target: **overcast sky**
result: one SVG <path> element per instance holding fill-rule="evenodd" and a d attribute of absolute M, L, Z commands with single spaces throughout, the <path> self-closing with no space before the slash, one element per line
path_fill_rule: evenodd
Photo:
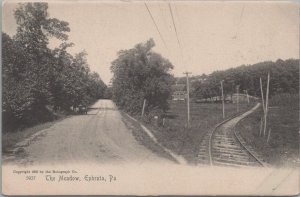
<path fill-rule="evenodd" d="M 183 76 L 182 72 L 189 70 L 193 75 L 208 74 L 216 70 L 221 70 L 245 64 L 250 64 L 262 61 L 293 58 L 299 58 L 299 12 L 297 3 L 285 2 L 205 2 L 201 1 L 195 2 L 174 2 L 170 3 L 179 40 L 182 50 L 179 48 L 168 2 L 147 2 L 148 7 L 155 21 L 162 36 L 161 38 L 143 2 L 89 2 L 64 2 L 49 3 L 49 16 L 69 22 L 71 30 L 68 40 L 76 45 L 69 51 L 73 54 L 85 49 L 88 54 L 88 61 L 92 70 L 98 72 L 105 83 L 109 82 L 112 76 L 110 69 L 110 64 L 116 57 L 116 51 L 132 48 L 135 44 L 146 41 L 152 37 L 156 44 L 154 50 L 170 60 L 175 66 L 172 72 L 175 76 Z M 3 31 L 11 35 L 15 35 L 16 27 L 13 12 L 17 5 L 16 3 L 5 3 L 3 13 Z M 165 39 L 165 46 L 161 39 Z"/>

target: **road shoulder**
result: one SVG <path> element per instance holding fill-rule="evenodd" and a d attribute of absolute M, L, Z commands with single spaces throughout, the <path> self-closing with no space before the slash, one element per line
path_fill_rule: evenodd
<path fill-rule="evenodd" d="M 164 148 L 151 139 L 151 137 L 145 132 L 140 123 L 136 121 L 131 118 L 124 112 L 120 111 L 120 112 L 122 116 L 122 120 L 126 126 L 132 133 L 137 142 L 145 147 L 151 151 L 155 154 L 159 156 L 167 159 L 176 163 L 178 163 L 178 162 L 171 154 L 164 150 Z"/>
<path fill-rule="evenodd" d="M 25 156 L 24 147 L 25 147 L 29 146 L 32 142 L 36 140 L 40 137 L 44 136 L 48 129 L 50 128 L 57 123 L 62 121 L 67 118 L 72 117 L 70 116 L 64 116 L 56 120 L 43 123 L 17 131 L 4 133 L 2 135 L 2 162 L 8 162 L 18 157 L 23 157 Z"/>

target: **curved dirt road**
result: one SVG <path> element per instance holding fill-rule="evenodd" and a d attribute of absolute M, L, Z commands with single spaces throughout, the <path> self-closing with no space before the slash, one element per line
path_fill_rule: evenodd
<path fill-rule="evenodd" d="M 139 163 L 146 162 L 168 162 L 168 161 L 156 155 L 137 142 L 131 132 L 122 121 L 122 117 L 112 101 L 110 100 L 99 100 L 92 106 L 87 115 L 78 115 L 67 118 L 59 122 L 43 132 L 43 135 L 39 137 L 28 146 L 24 148 L 26 156 L 22 159 L 17 160 L 17 163 L 26 165 L 45 164 L 51 165 L 71 163 L 71 164 L 78 163 L 115 163 L 117 164 L 127 162 Z"/>

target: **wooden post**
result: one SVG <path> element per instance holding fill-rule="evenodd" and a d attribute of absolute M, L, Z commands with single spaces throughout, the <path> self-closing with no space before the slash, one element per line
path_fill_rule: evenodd
<path fill-rule="evenodd" d="M 263 124 L 263 116 L 261 117 L 260 126 L 260 131 L 259 136 L 263 135 L 262 134 Z"/>
<path fill-rule="evenodd" d="M 262 80 L 260 77 L 260 87 L 261 91 L 262 103 L 263 111 L 265 115 L 265 108 L 264 99 L 264 95 L 262 85 Z"/>
<path fill-rule="evenodd" d="M 237 85 L 236 89 L 237 87 L 237 112 L 239 112 L 239 85 Z"/>
<path fill-rule="evenodd" d="M 267 142 L 268 144 L 270 136 L 271 132 L 271 128 L 270 128 L 268 133 Z"/>
<path fill-rule="evenodd" d="M 144 112 L 146 103 L 146 99 L 144 99 L 142 110 L 142 116 L 141 114 L 142 118 L 144 116 Z"/>
<path fill-rule="evenodd" d="M 268 109 L 269 92 L 269 85 L 270 77 L 270 73 L 268 73 L 267 85 L 266 96 L 265 112 L 265 116 L 264 129 L 264 135 L 265 137 L 267 127 L 267 123 Z"/>
<path fill-rule="evenodd" d="M 247 101 L 249 105 L 250 102 L 248 92 L 246 89 Z"/>
<path fill-rule="evenodd" d="M 224 98 L 223 85 L 223 81 L 225 80 L 222 80 L 221 83 L 221 87 L 222 101 L 222 108 L 223 112 L 222 110 L 223 114 L 223 120 L 225 117 L 225 111 Z"/>
<path fill-rule="evenodd" d="M 187 128 L 191 127 L 190 126 L 190 105 L 189 90 L 189 74 L 191 74 L 190 72 L 186 72 L 183 74 L 186 74 L 187 92 Z"/>
<path fill-rule="evenodd" d="M 263 126 L 265 123 L 265 114 L 266 114 L 265 110 L 264 95 L 262 84 L 262 80 L 260 76 L 260 83 L 261 97 L 262 101 L 263 115 L 263 116 L 261 124 L 263 121 Z M 261 129 L 263 129 L 262 127 Z"/>

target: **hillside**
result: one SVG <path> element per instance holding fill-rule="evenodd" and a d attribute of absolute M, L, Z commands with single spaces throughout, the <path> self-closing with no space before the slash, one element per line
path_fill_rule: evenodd
<path fill-rule="evenodd" d="M 230 95 L 236 92 L 236 86 L 239 85 L 239 89 L 242 94 L 244 90 L 248 91 L 249 95 L 256 96 L 260 97 L 260 83 L 259 81 L 261 76 L 263 83 L 263 88 L 266 89 L 267 73 L 270 72 L 270 96 L 277 94 L 284 93 L 289 93 L 293 94 L 298 93 L 299 87 L 299 60 L 294 59 L 283 60 L 279 59 L 275 62 L 269 61 L 257 63 L 252 65 L 243 65 L 235 68 L 231 68 L 223 71 L 216 71 L 208 75 L 193 76 L 190 78 L 191 86 L 191 96 L 197 98 L 209 98 L 220 95 L 220 81 L 224 80 L 224 95 Z M 177 83 L 185 83 L 185 77 L 177 78 Z"/>

